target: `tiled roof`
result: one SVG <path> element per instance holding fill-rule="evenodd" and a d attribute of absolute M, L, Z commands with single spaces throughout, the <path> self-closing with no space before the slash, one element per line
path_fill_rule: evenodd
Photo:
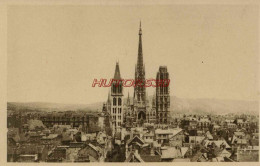
<path fill-rule="evenodd" d="M 139 137 L 137 135 L 127 141 L 127 145 L 131 143 L 135 138 L 139 139 L 143 144 L 145 144 L 144 140 L 143 140 Z"/>
<path fill-rule="evenodd" d="M 237 136 L 245 136 L 245 133 L 243 132 L 234 132 L 234 135 Z"/>
<path fill-rule="evenodd" d="M 228 159 L 231 155 L 231 153 L 229 152 L 225 149 L 221 151 L 218 156 L 223 157 L 227 157 Z"/>
<path fill-rule="evenodd" d="M 187 152 L 189 148 L 187 147 L 181 147 L 181 154 L 183 158 Z"/>
<path fill-rule="evenodd" d="M 161 158 L 164 159 L 172 159 L 170 158 L 174 159 L 172 158 L 177 158 L 182 156 L 180 149 L 173 147 L 168 147 L 165 149 L 160 150 L 162 151 L 162 155 Z"/>
<path fill-rule="evenodd" d="M 213 138 L 212 134 L 208 131 L 207 130 L 206 135 L 208 139 L 213 139 Z"/>
<path fill-rule="evenodd" d="M 29 128 L 30 130 L 34 130 L 36 127 L 40 127 L 44 128 L 45 127 L 42 122 L 43 121 L 37 120 L 29 120 L 28 122 Z"/>
<path fill-rule="evenodd" d="M 99 148 L 90 143 L 88 145 L 97 152 L 99 152 Z"/>
<path fill-rule="evenodd" d="M 214 141 L 206 140 L 204 144 L 205 147 L 207 147 L 207 146 L 212 144 L 213 143 L 218 147 L 220 147 L 221 144 L 224 144 L 226 148 L 231 148 L 227 143 L 225 140 L 216 140 Z"/>
<path fill-rule="evenodd" d="M 51 134 L 47 136 L 43 136 L 42 139 L 53 139 L 58 137 L 58 134 Z"/>
<path fill-rule="evenodd" d="M 62 141 L 70 141 L 71 140 L 71 136 L 67 133 L 62 133 Z"/>

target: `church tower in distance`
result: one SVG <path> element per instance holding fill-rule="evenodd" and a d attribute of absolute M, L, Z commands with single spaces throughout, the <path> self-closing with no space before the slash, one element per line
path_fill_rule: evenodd
<path fill-rule="evenodd" d="M 161 86 L 156 87 L 156 115 L 157 123 L 160 124 L 168 124 L 169 122 L 169 116 L 170 100 L 169 87 L 169 83 L 168 86 L 161 85 Z M 169 74 L 166 66 L 160 66 L 158 71 L 157 74 L 156 80 L 169 80 Z"/>
<path fill-rule="evenodd" d="M 120 132 L 121 130 L 121 126 L 123 122 L 123 88 L 122 81 L 118 81 L 121 80 L 121 79 L 119 67 L 119 63 L 117 61 L 116 65 L 114 77 L 114 80 L 111 86 L 111 97 L 110 95 L 111 101 L 111 106 L 110 114 L 112 118 L 113 133 L 116 132 Z"/>

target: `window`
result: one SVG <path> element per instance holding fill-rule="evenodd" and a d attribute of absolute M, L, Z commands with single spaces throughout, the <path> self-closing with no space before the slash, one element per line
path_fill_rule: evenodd
<path fill-rule="evenodd" d="M 119 93 L 122 93 L 122 87 L 120 82 L 119 87 Z"/>
<path fill-rule="evenodd" d="M 118 98 L 118 104 L 120 107 L 122 103 L 121 98 Z"/>
<path fill-rule="evenodd" d="M 112 85 L 112 93 L 116 93 L 116 88 L 114 82 Z"/>
<path fill-rule="evenodd" d="M 116 98 L 113 98 L 113 104 L 115 107 L 116 103 Z"/>

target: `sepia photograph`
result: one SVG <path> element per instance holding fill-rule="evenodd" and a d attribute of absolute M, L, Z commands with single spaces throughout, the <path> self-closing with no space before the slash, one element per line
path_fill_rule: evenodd
<path fill-rule="evenodd" d="M 2 134 L 6 139 L 5 158 L 7 163 L 67 163 L 92 162 L 96 163 L 117 162 L 159 163 L 166 162 L 259 162 L 259 6 L 252 3 L 235 3 L 231 4 L 219 3 L 188 4 L 174 3 L 141 3 L 124 1 L 129 3 L 57 4 L 11 4 L 6 7 L 6 113 L 2 118 L 6 120 Z"/>

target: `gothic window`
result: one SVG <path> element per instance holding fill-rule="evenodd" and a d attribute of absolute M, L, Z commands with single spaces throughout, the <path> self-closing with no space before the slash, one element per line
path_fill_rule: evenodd
<path fill-rule="evenodd" d="M 118 98 L 118 105 L 121 106 L 122 102 L 121 98 Z"/>
<path fill-rule="evenodd" d="M 122 87 L 120 82 L 119 87 L 119 93 L 122 93 Z"/>
<path fill-rule="evenodd" d="M 112 86 L 112 93 L 115 93 L 115 87 L 113 83 Z"/>
<path fill-rule="evenodd" d="M 113 98 L 113 104 L 115 107 L 116 103 L 116 98 Z"/>
<path fill-rule="evenodd" d="M 113 92 L 116 93 L 116 87 L 114 83 L 113 86 Z"/>

